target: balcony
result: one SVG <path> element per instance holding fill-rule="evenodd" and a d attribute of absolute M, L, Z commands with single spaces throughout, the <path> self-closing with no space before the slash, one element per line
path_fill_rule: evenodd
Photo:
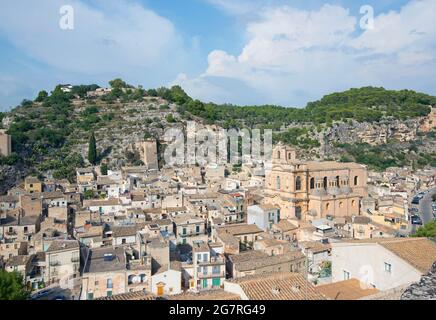
<path fill-rule="evenodd" d="M 208 272 L 207 274 L 201 273 L 197 273 L 197 275 L 198 279 L 211 278 L 222 278 L 226 276 L 226 272 L 225 271 L 221 271 L 218 273 Z"/>
<path fill-rule="evenodd" d="M 225 259 L 222 257 L 211 257 L 209 261 L 197 261 L 197 264 L 201 266 L 202 265 L 221 265 L 225 264 Z"/>

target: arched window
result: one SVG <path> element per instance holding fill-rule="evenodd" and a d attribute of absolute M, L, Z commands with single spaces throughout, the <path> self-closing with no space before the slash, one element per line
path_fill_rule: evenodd
<path fill-rule="evenodd" d="M 277 158 L 280 159 L 281 155 L 279 150 L 277 153 Z"/>
<path fill-rule="evenodd" d="M 354 179 L 354 185 L 357 186 L 358 184 L 358 176 L 355 176 Z"/>
<path fill-rule="evenodd" d="M 327 183 L 328 183 L 327 177 L 324 177 L 323 181 L 323 185 L 324 189 L 327 189 L 327 185 L 328 187 Z"/>
<path fill-rule="evenodd" d="M 312 178 L 310 180 L 310 189 L 314 189 L 315 187 L 315 180 L 316 179 Z"/>
<path fill-rule="evenodd" d="M 288 160 L 291 160 L 291 153 L 289 151 L 288 156 Z"/>
<path fill-rule="evenodd" d="M 339 205 L 340 208 L 343 208 L 343 202 L 340 202 Z"/>
<path fill-rule="evenodd" d="M 326 206 L 326 210 L 329 210 L 330 208 L 330 203 L 327 203 Z"/>
<path fill-rule="evenodd" d="M 295 209 L 295 215 L 298 220 L 301 220 L 302 216 L 302 208 L 299 206 L 298 205 Z"/>
<path fill-rule="evenodd" d="M 301 178 L 298 176 L 296 179 L 295 185 L 295 189 L 298 191 L 299 190 L 301 190 Z"/>
<path fill-rule="evenodd" d="M 338 176 L 336 176 L 336 186 L 339 187 L 340 185 L 340 177 Z"/>
<path fill-rule="evenodd" d="M 351 203 L 353 207 L 355 207 L 356 201 L 354 200 L 352 200 L 352 203 Z"/>
<path fill-rule="evenodd" d="M 279 189 L 281 188 L 281 185 L 280 176 L 277 176 L 276 181 L 276 188 Z"/>

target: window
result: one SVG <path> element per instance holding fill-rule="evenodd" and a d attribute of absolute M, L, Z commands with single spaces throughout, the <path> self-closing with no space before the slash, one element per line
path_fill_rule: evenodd
<path fill-rule="evenodd" d="M 336 186 L 338 186 L 339 188 L 340 184 L 340 177 L 338 176 L 336 176 Z"/>
<path fill-rule="evenodd" d="M 356 204 L 356 201 L 354 200 L 352 200 L 351 204 L 354 208 Z"/>
<path fill-rule="evenodd" d="M 87 294 L 87 299 L 89 300 L 93 300 L 94 298 L 94 294 L 91 292 Z"/>
<path fill-rule="evenodd" d="M 107 297 L 111 297 L 112 295 L 112 291 L 107 291 Z"/>
<path fill-rule="evenodd" d="M 280 178 L 281 177 L 277 176 L 276 181 L 276 189 L 280 189 L 281 187 L 281 183 Z"/>
<path fill-rule="evenodd" d="M 124 238 L 122 238 L 122 244 L 126 244 L 126 239 Z"/>
<path fill-rule="evenodd" d="M 343 208 L 343 202 L 340 202 L 339 205 L 340 208 Z"/>
<path fill-rule="evenodd" d="M 201 254 L 197 254 L 197 261 L 201 262 L 201 256 L 202 258 Z"/>
<path fill-rule="evenodd" d="M 208 254 L 203 254 L 203 261 L 206 262 L 208 261 Z"/>
<path fill-rule="evenodd" d="M 390 273 L 392 272 L 392 265 L 388 263 L 385 262 L 384 265 L 385 272 Z"/>
<path fill-rule="evenodd" d="M 326 210 L 329 210 L 330 206 L 330 203 L 327 203 L 326 206 Z"/>
<path fill-rule="evenodd" d="M 200 227 L 198 224 L 196 227 L 196 233 L 200 233 Z"/>
<path fill-rule="evenodd" d="M 183 230 L 182 234 L 185 235 L 187 234 L 187 229 L 185 228 L 183 228 Z"/>
<path fill-rule="evenodd" d="M 296 179 L 295 188 L 297 191 L 301 190 L 301 178 L 298 176 Z"/>
<path fill-rule="evenodd" d="M 302 208 L 299 206 L 298 205 L 295 209 L 295 215 L 298 220 L 301 220 L 302 216 Z"/>
<path fill-rule="evenodd" d="M 107 287 L 108 289 L 112 289 L 113 287 L 113 283 L 111 278 L 107 279 Z"/>
<path fill-rule="evenodd" d="M 350 278 L 350 273 L 348 271 L 344 270 L 343 271 L 343 277 L 344 279 L 342 280 L 349 280 Z"/>
<path fill-rule="evenodd" d="M 213 266 L 212 270 L 213 274 L 220 274 L 220 266 Z"/>
<path fill-rule="evenodd" d="M 354 179 L 354 186 L 357 186 L 358 184 L 358 176 L 355 176 Z"/>
<path fill-rule="evenodd" d="M 315 187 L 315 180 L 316 179 L 312 178 L 310 180 L 310 189 L 314 189 Z"/>
<path fill-rule="evenodd" d="M 279 150 L 277 153 L 277 158 L 280 159 L 281 155 Z"/>
<path fill-rule="evenodd" d="M 208 268 L 209 267 L 205 266 L 203 268 L 203 275 L 207 275 L 208 273 Z"/>
<path fill-rule="evenodd" d="M 323 185 L 324 189 L 327 189 L 327 184 L 328 182 L 327 177 L 324 177 L 323 180 Z"/>

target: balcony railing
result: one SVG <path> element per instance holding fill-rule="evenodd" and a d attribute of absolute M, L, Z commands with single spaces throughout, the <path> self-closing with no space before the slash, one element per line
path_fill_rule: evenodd
<path fill-rule="evenodd" d="M 197 264 L 200 265 L 210 265 L 223 264 L 225 263 L 225 259 L 221 257 L 211 257 L 211 259 L 207 261 L 198 261 Z"/>
<path fill-rule="evenodd" d="M 221 271 L 218 273 L 209 272 L 206 274 L 202 273 L 198 273 L 197 276 L 197 277 L 201 279 L 202 278 L 208 278 L 225 277 L 225 271 Z"/>

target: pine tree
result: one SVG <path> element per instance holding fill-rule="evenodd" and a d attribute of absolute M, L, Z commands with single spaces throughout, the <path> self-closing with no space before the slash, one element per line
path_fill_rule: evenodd
<path fill-rule="evenodd" d="M 89 162 L 94 165 L 96 164 L 97 160 L 97 155 L 96 142 L 94 134 L 94 132 L 92 132 L 92 133 L 89 140 L 88 157 Z"/>

